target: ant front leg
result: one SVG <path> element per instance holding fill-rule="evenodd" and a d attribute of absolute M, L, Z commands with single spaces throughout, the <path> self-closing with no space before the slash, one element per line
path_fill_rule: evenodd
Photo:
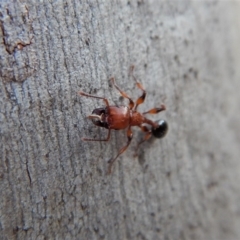
<path fill-rule="evenodd" d="M 111 172 L 113 163 L 114 163 L 119 156 L 120 155 L 127 149 L 130 144 L 133 137 L 132 131 L 130 127 L 129 127 L 127 131 L 127 135 L 128 141 L 126 145 L 125 147 L 124 145 L 124 147 L 120 149 L 116 157 L 109 160 L 108 162 L 109 164 L 108 171 L 109 175 Z"/>
<path fill-rule="evenodd" d="M 83 141 L 109 141 L 111 133 L 111 129 L 109 129 L 108 132 L 107 138 L 105 139 L 96 139 L 86 138 L 82 138 Z"/>
<path fill-rule="evenodd" d="M 134 107 L 134 103 L 132 99 L 124 92 L 117 86 L 115 82 L 115 78 L 113 76 L 110 80 L 112 81 L 112 83 L 117 90 L 119 91 L 122 96 L 123 97 L 128 99 L 129 101 L 129 106 L 130 110 Z"/>
<path fill-rule="evenodd" d="M 152 131 L 150 130 L 145 126 L 140 126 L 141 130 L 144 132 L 146 132 L 146 134 L 143 140 L 139 142 L 136 148 L 134 155 L 134 157 L 137 157 L 138 154 L 137 153 L 138 150 L 140 145 L 144 142 L 148 140 L 151 136 L 152 135 Z"/>
<path fill-rule="evenodd" d="M 133 78 L 136 83 L 137 87 L 143 91 L 142 95 L 138 98 L 135 105 L 134 110 L 137 110 L 138 105 L 142 104 L 145 100 L 146 96 L 146 92 L 141 83 L 137 81 L 137 80 L 133 73 L 134 69 L 134 66 L 131 66 L 130 70 L 130 74 L 131 74 Z"/>
<path fill-rule="evenodd" d="M 102 99 L 109 108 L 109 103 L 107 99 L 102 97 L 91 95 L 81 91 L 79 91 L 79 95 L 87 97 L 97 98 L 98 99 Z"/>

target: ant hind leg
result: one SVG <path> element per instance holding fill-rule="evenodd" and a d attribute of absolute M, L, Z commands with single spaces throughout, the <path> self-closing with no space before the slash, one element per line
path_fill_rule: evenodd
<path fill-rule="evenodd" d="M 152 131 L 150 130 L 145 126 L 140 126 L 141 130 L 144 132 L 146 132 L 144 139 L 138 143 L 134 154 L 134 157 L 137 157 L 138 153 L 137 155 L 137 152 L 141 144 L 148 140 L 152 135 Z"/>
<path fill-rule="evenodd" d="M 130 144 L 133 137 L 132 131 L 130 127 L 129 127 L 127 131 L 127 135 L 128 141 L 126 145 L 122 148 L 119 151 L 116 157 L 109 160 L 108 163 L 109 164 L 108 169 L 108 173 L 110 174 L 111 172 L 113 163 L 114 163 L 119 156 L 120 155 L 127 149 Z"/>
<path fill-rule="evenodd" d="M 130 74 L 131 74 L 133 78 L 136 83 L 137 87 L 143 91 L 142 95 L 138 98 L 135 105 L 134 110 L 137 110 L 138 105 L 142 104 L 145 100 L 146 96 L 146 92 L 141 83 L 137 81 L 137 80 L 133 73 L 134 69 L 134 66 L 131 66 L 130 70 Z"/>

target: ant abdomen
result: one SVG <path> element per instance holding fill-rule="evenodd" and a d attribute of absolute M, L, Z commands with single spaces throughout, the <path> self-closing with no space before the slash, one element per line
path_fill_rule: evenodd
<path fill-rule="evenodd" d="M 157 128 L 152 128 L 152 133 L 154 137 L 158 138 L 162 138 L 167 134 L 168 130 L 168 125 L 166 121 L 164 120 L 159 120 L 155 122 L 159 125 L 158 126 Z"/>

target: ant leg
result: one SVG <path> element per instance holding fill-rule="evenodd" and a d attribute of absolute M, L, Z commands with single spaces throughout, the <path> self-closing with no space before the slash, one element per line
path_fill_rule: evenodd
<path fill-rule="evenodd" d="M 82 96 L 90 97 L 100 99 L 102 99 L 109 108 L 109 103 L 107 99 L 102 97 L 100 97 L 88 94 L 81 91 L 79 91 L 79 94 Z"/>
<path fill-rule="evenodd" d="M 119 156 L 120 155 L 127 149 L 131 142 L 133 136 L 131 128 L 129 127 L 127 131 L 127 135 L 128 141 L 126 145 L 127 146 L 125 146 L 119 150 L 119 151 L 116 157 L 109 160 L 108 163 L 109 163 L 108 172 L 110 175 L 112 167 L 113 164 Z"/>
<path fill-rule="evenodd" d="M 120 93 L 122 96 L 123 97 L 128 99 L 129 101 L 129 106 L 130 110 L 134 107 L 134 103 L 132 99 L 124 92 L 117 86 L 115 82 L 115 78 L 113 76 L 110 80 L 112 81 L 112 83 L 115 87 Z"/>
<path fill-rule="evenodd" d="M 133 78 L 136 83 L 137 87 L 143 91 L 142 95 L 138 98 L 135 105 L 134 110 L 137 110 L 138 105 L 142 104 L 144 101 L 146 96 L 146 92 L 141 83 L 137 81 L 137 80 L 133 73 L 134 69 L 134 66 L 131 66 L 130 70 L 130 74 L 131 74 Z"/>
<path fill-rule="evenodd" d="M 86 138 L 82 138 L 83 141 L 109 141 L 110 137 L 111 129 L 109 129 L 108 132 L 107 138 L 105 139 L 96 139 Z"/>
<path fill-rule="evenodd" d="M 166 109 L 165 105 L 162 104 L 160 108 L 155 108 L 149 110 L 149 111 L 142 113 L 145 114 L 156 114 L 162 111 L 166 110 Z"/>
<path fill-rule="evenodd" d="M 143 140 L 139 142 L 137 146 L 135 151 L 134 156 L 135 157 L 138 155 L 137 152 L 139 148 L 139 147 L 142 143 L 146 141 L 150 138 L 152 134 L 151 130 L 150 130 L 145 126 L 140 126 L 141 130 L 144 132 L 146 132 L 146 134 Z"/>

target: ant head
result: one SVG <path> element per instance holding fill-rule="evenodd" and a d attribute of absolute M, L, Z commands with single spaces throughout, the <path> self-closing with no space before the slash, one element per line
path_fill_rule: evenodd
<path fill-rule="evenodd" d="M 163 138 L 167 133 L 168 129 L 168 125 L 166 121 L 164 120 L 159 120 L 155 122 L 159 125 L 158 126 L 157 128 L 152 128 L 152 133 L 154 137 L 159 138 Z"/>
<path fill-rule="evenodd" d="M 97 108 L 93 110 L 92 114 L 87 117 L 90 118 L 92 120 L 93 124 L 97 125 L 95 126 L 103 127 L 108 129 L 108 124 L 105 119 L 106 119 L 106 108 Z"/>

